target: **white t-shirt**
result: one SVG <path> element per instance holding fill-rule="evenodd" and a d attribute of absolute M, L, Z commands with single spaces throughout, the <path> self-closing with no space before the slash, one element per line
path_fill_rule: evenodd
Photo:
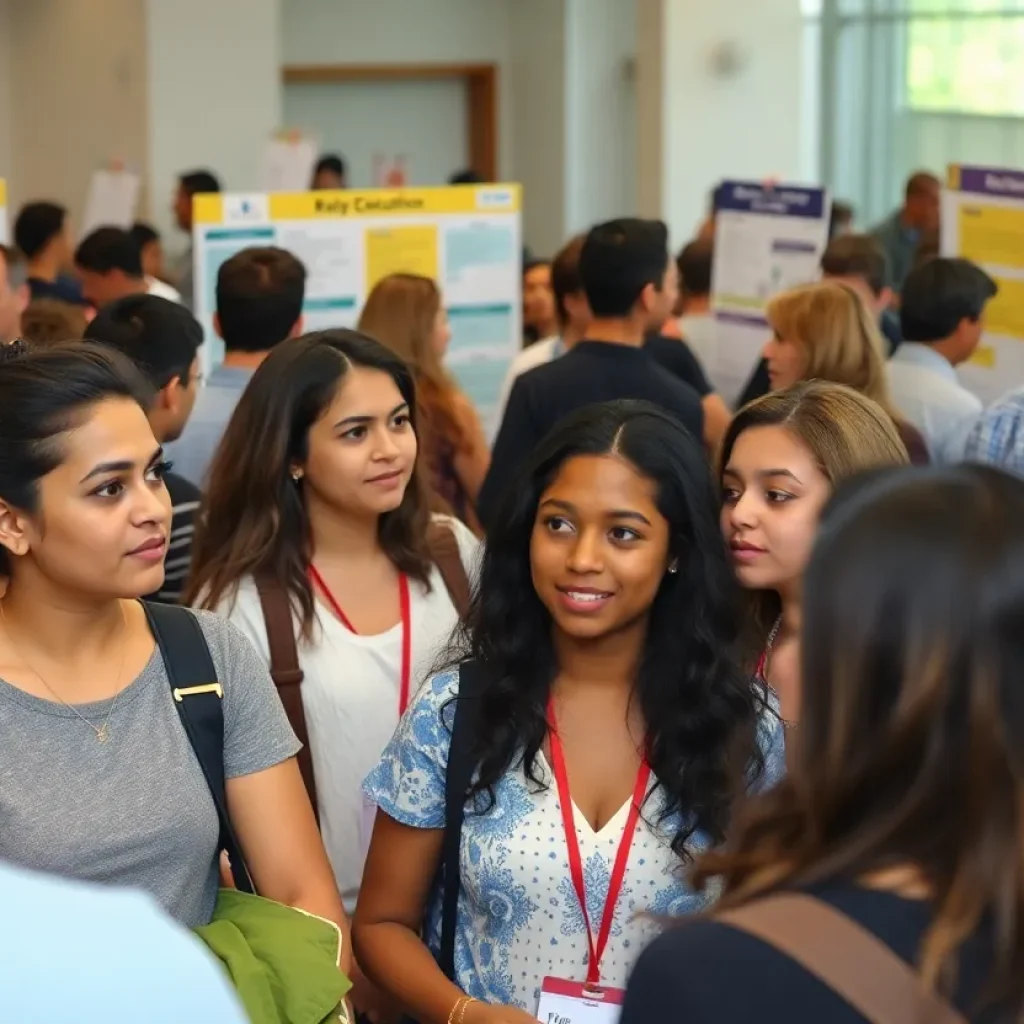
<path fill-rule="evenodd" d="M 298 641 L 299 663 L 305 677 L 301 688 L 318 796 L 321 832 L 347 912 L 353 913 L 361 879 L 373 811 L 362 795 L 362 782 L 375 766 L 398 725 L 402 634 L 401 623 L 381 634 L 369 636 L 353 634 L 324 606 L 318 603 L 318 623 L 312 643 Z M 411 693 L 415 693 L 429 675 L 439 651 L 459 619 L 439 571 L 433 567 L 430 592 L 410 580 L 411 656 Z M 256 587 L 251 577 L 243 580 L 234 599 L 227 598 L 216 610 L 243 631 L 269 666 L 270 660 L 266 628 Z M 447 523 L 456 536 L 463 565 L 472 581 L 476 575 L 480 542 L 462 523 L 448 517 L 434 516 Z"/>
<path fill-rule="evenodd" d="M 178 290 L 154 277 L 146 276 L 147 293 L 151 295 L 155 295 L 177 303 L 181 303 L 181 295 Z"/>

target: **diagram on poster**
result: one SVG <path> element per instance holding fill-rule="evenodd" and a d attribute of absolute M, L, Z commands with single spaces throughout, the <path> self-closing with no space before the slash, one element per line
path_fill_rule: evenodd
<path fill-rule="evenodd" d="M 768 301 L 781 291 L 819 278 L 820 259 L 827 243 L 830 203 L 827 192 L 822 188 L 726 181 L 715 191 L 715 238 L 712 277 L 712 304 L 715 315 L 714 357 L 705 369 L 717 390 L 733 405 L 755 366 L 766 339 L 767 323 L 764 314 Z"/>
<path fill-rule="evenodd" d="M 947 187 L 943 194 L 941 250 L 945 256 L 966 258 L 979 265 L 996 280 L 1000 291 L 986 307 L 985 332 L 980 345 L 970 361 L 957 369 L 962 382 L 985 402 L 993 401 L 1006 391 L 1024 385 L 1024 171 L 959 165 L 951 165 L 948 171 Z"/>
<path fill-rule="evenodd" d="M 438 281 L 452 328 L 446 363 L 489 427 L 507 368 L 521 345 L 521 254 L 520 189 L 517 184 L 468 187 L 325 192 L 200 195 L 194 199 L 194 247 L 197 288 L 196 313 L 205 329 L 204 367 L 207 371 L 221 362 L 224 348 L 212 328 L 217 274 L 223 262 L 245 247 L 275 245 L 289 250 L 305 264 L 308 273 L 303 311 L 306 330 L 354 326 L 367 294 L 382 277 L 398 272 L 421 274 Z"/>

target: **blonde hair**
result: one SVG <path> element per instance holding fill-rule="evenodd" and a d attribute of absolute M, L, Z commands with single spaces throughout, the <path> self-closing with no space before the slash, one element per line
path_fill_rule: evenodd
<path fill-rule="evenodd" d="M 717 463 L 717 474 L 720 485 L 738 438 L 747 430 L 770 426 L 782 427 L 807 449 L 833 490 L 845 480 L 867 470 L 883 467 L 909 465 L 909 456 L 891 415 L 877 403 L 851 387 L 819 380 L 803 381 L 783 391 L 772 392 L 745 405 L 733 419 L 722 442 Z M 778 595 L 768 590 L 754 593 L 752 623 L 755 634 L 751 639 L 751 655 L 756 657 L 767 634 L 781 610 Z"/>
<path fill-rule="evenodd" d="M 899 418 L 891 402 L 885 369 L 885 345 L 875 318 L 863 298 L 852 286 L 836 281 L 824 281 L 794 288 L 780 294 L 769 302 L 766 315 L 770 325 L 778 337 L 798 345 L 806 356 L 805 380 L 817 379 L 848 386 L 877 403 L 894 419 Z"/>
<path fill-rule="evenodd" d="M 442 437 L 458 449 L 467 441 L 456 409 L 457 387 L 443 367 L 434 342 L 436 319 L 441 307 L 441 295 L 436 283 L 428 277 L 409 273 L 395 273 L 382 278 L 371 290 L 359 318 L 358 330 L 373 337 L 405 361 L 416 380 L 422 425 L 433 438 L 427 438 L 429 450 Z"/>

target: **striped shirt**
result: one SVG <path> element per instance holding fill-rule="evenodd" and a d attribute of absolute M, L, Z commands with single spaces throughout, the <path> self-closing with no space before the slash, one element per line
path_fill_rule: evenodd
<path fill-rule="evenodd" d="M 149 596 L 150 600 L 171 604 L 179 604 L 189 570 L 194 529 L 194 521 L 200 506 L 201 492 L 193 483 L 170 471 L 164 479 L 172 501 L 172 520 L 165 565 L 165 577 L 163 585 L 157 593 Z"/>

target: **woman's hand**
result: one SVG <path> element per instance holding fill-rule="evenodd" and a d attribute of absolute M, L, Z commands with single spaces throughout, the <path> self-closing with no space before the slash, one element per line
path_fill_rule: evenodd
<path fill-rule="evenodd" d="M 369 981 L 355 963 L 350 978 L 354 986 L 349 994 L 349 998 L 359 1016 L 368 1020 L 373 1024 L 396 1024 L 402 1017 L 401 1008 L 383 992 Z"/>
<path fill-rule="evenodd" d="M 537 1024 L 537 1019 L 534 1015 L 515 1007 L 488 1004 L 474 1000 L 468 1003 L 462 1016 L 462 1024 Z"/>

